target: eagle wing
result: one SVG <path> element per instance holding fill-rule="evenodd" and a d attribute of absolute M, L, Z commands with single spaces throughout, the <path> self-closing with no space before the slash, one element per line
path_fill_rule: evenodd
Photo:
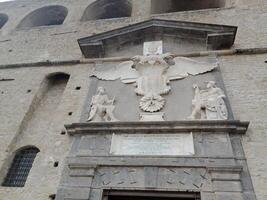
<path fill-rule="evenodd" d="M 119 79 L 124 83 L 131 83 L 135 82 L 138 77 L 139 76 L 137 71 L 134 69 L 132 67 L 134 63 L 133 61 L 128 61 L 121 63 L 118 65 L 111 68 L 110 69 L 101 71 L 93 70 L 90 75 L 92 77 L 96 77 L 101 80 L 109 80 L 111 81 Z"/>
<path fill-rule="evenodd" d="M 195 76 L 196 75 L 201 74 L 212 71 L 214 69 L 218 66 L 218 63 L 214 63 L 202 62 L 191 59 L 184 57 L 175 57 L 174 60 L 175 64 L 169 67 L 168 72 L 167 70 L 167 75 L 169 78 L 169 80 L 174 80 L 186 78 L 187 76 L 191 75 Z"/>

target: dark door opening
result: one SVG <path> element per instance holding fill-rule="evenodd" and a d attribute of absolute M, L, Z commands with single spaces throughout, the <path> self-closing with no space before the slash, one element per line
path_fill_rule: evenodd
<path fill-rule="evenodd" d="M 134 191 L 116 191 L 112 190 L 114 191 L 104 191 L 103 196 L 103 200 L 200 200 L 200 193 L 182 192 L 154 192 L 138 191 L 140 192 Z"/>

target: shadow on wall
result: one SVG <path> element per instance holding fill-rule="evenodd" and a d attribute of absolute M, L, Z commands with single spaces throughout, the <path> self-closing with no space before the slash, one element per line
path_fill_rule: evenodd
<path fill-rule="evenodd" d="M 67 7 L 56 5 L 54 6 L 48 6 L 40 8 L 32 12 L 25 17 L 24 17 L 20 23 L 17 27 L 18 29 L 22 29 L 36 27 L 43 26 L 58 25 L 63 24 L 64 21 L 68 13 Z"/>
<path fill-rule="evenodd" d="M 131 1 L 127 0 L 98 0 L 88 6 L 85 11 L 80 21 L 84 21 L 102 19 L 116 18 L 125 17 L 130 17 L 132 12 L 132 5 Z"/>
<path fill-rule="evenodd" d="M 52 119 L 53 114 L 57 108 L 61 100 L 62 95 L 64 91 L 70 76 L 68 74 L 62 73 L 55 73 L 57 74 L 52 74 L 46 77 L 41 86 L 38 92 L 38 93 L 32 103 L 31 107 L 33 107 L 31 111 L 29 113 L 31 117 L 27 124 L 29 125 L 25 127 L 31 128 L 35 128 L 50 127 L 40 123 L 49 123 Z M 44 130 L 30 130 L 37 133 Z"/>
<path fill-rule="evenodd" d="M 166 13 L 183 11 L 196 10 L 204 9 L 217 8 L 224 7 L 225 5 L 225 0 L 151 0 L 151 14 L 157 14 Z"/>
<path fill-rule="evenodd" d="M 8 16 L 5 14 L 0 13 L 0 29 L 5 25 L 8 20 Z"/>

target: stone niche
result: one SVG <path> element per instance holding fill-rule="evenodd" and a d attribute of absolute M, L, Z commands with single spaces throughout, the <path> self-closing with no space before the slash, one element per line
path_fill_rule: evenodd
<path fill-rule="evenodd" d="M 194 121 L 156 122 L 124 122 L 102 123 L 81 123 L 66 125 L 67 132 L 74 140 L 71 150 L 67 158 L 61 182 L 57 195 L 57 200 L 65 199 L 84 200 L 104 199 L 108 198 L 113 199 L 118 197 L 107 197 L 109 193 L 125 194 L 132 198 L 139 195 L 150 197 L 155 193 L 167 198 L 202 200 L 221 200 L 225 199 L 240 200 L 250 199 L 255 200 L 252 184 L 247 170 L 247 166 L 241 144 L 241 135 L 245 133 L 249 123 L 232 120 L 206 121 L 196 120 Z M 188 147 L 192 145 L 193 151 L 191 148 L 185 149 L 181 140 L 186 141 Z M 125 150 L 125 143 L 129 149 Z M 156 144 L 161 150 L 155 148 Z"/>

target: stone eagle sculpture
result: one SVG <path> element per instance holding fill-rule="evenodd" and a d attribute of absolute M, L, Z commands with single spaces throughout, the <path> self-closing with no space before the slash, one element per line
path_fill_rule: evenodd
<path fill-rule="evenodd" d="M 211 71 L 217 67 L 218 63 L 213 63 L 201 62 L 191 59 L 184 57 L 175 57 L 169 53 L 163 54 L 149 55 L 137 56 L 133 57 L 130 61 L 123 62 L 116 66 L 104 71 L 93 70 L 90 76 L 94 76 L 101 80 L 107 80 L 111 81 L 119 79 L 124 83 L 128 84 L 133 83 L 135 84 L 136 88 L 135 90 L 136 94 L 143 96 L 140 101 L 140 107 L 143 111 L 148 112 L 156 112 L 162 109 L 165 103 L 165 99 L 161 95 L 168 94 L 171 89 L 170 84 L 169 86 L 170 81 L 175 80 L 184 79 L 190 75 L 194 76 L 205 73 Z"/>

